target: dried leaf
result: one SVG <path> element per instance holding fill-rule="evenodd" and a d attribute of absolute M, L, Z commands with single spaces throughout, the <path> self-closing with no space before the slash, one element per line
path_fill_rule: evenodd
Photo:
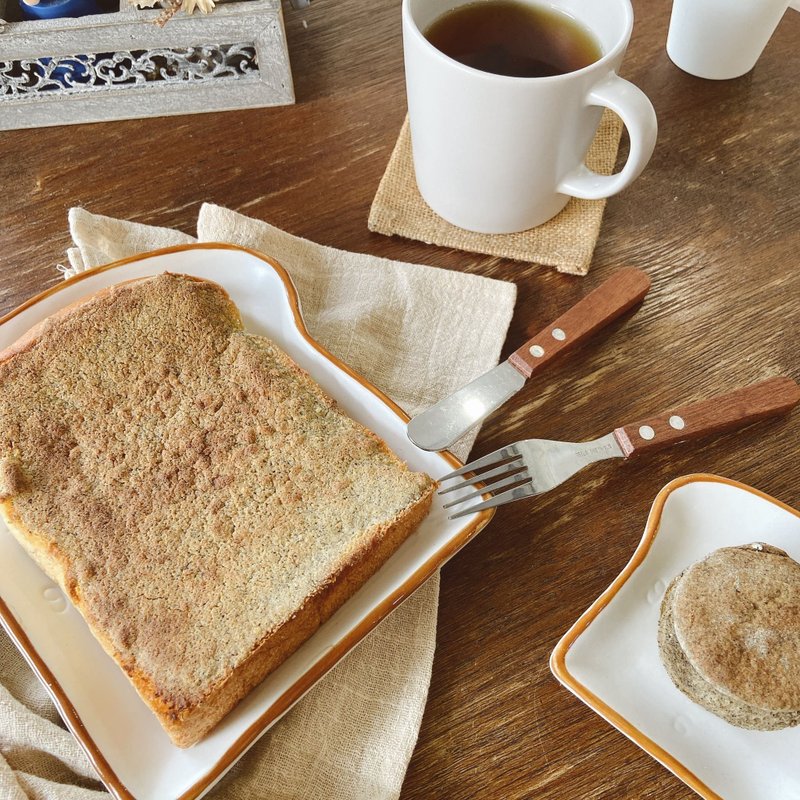
<path fill-rule="evenodd" d="M 163 9 L 161 13 L 155 21 L 155 24 L 163 28 L 166 24 L 177 12 L 180 7 L 181 0 L 163 0 L 162 5 Z"/>

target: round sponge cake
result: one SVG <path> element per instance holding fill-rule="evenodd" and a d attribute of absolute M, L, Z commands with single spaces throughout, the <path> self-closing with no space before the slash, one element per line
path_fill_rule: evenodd
<path fill-rule="evenodd" d="M 658 640 L 662 660 L 674 684 L 694 701 L 718 716 L 739 727 L 758 730 L 774 730 L 800 724 L 800 564 L 779 549 L 761 542 L 737 547 L 722 548 L 687 568 L 669 584 L 661 607 Z"/>

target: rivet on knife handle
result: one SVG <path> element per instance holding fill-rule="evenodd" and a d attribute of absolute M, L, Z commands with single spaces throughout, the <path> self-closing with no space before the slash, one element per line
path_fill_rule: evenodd
<path fill-rule="evenodd" d="M 643 300 L 650 287 L 650 280 L 643 271 L 632 267 L 619 270 L 555 321 L 512 354 L 508 360 L 526 379 L 536 370 L 575 347 L 599 329 L 620 316 Z"/>
<path fill-rule="evenodd" d="M 789 377 L 776 377 L 732 392 L 699 402 L 615 429 L 614 435 L 626 457 L 658 450 L 676 443 L 744 427 L 759 420 L 787 412 L 800 402 L 800 387 Z"/>

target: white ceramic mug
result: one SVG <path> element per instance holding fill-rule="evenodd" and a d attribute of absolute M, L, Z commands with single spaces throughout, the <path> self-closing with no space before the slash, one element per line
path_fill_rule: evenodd
<path fill-rule="evenodd" d="M 785 0 L 674 0 L 666 46 L 669 57 L 682 70 L 701 78 L 719 80 L 736 78 L 750 71 L 755 65 L 768 41 L 788 7 L 800 8 L 800 2 Z"/>
<path fill-rule="evenodd" d="M 641 172 L 653 152 L 657 130 L 656 116 L 650 101 L 637 87 L 617 75 L 632 31 L 633 15 L 629 0 L 554 0 L 545 4 L 574 18 L 594 35 L 603 56 L 582 69 L 556 76 L 526 78 L 502 76 L 465 66 L 433 47 L 422 35 L 440 15 L 471 0 L 403 0 L 402 15 L 407 92 L 414 164 L 419 190 L 432 209 L 449 222 L 469 230 L 488 233 L 509 233 L 529 229 L 555 216 L 572 197 L 601 199 L 625 189 Z M 602 176 L 586 168 L 584 160 L 606 106 L 621 117 L 629 132 L 630 153 L 622 171 L 612 176 Z"/>

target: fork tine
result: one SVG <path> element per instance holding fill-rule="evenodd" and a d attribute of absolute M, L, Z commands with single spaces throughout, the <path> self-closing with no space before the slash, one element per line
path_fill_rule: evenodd
<path fill-rule="evenodd" d="M 490 466 L 497 462 L 514 457 L 518 457 L 520 453 L 515 443 L 497 450 L 480 458 L 466 464 L 461 468 L 443 476 L 438 480 L 442 481 L 450 479 L 482 467 Z"/>
<path fill-rule="evenodd" d="M 515 487 L 494 497 L 487 501 L 469 507 L 449 516 L 449 519 L 455 519 L 470 514 L 512 502 L 538 494 L 532 481 L 521 486 Z"/>
<path fill-rule="evenodd" d="M 502 488 L 514 485 L 515 484 L 532 480 L 532 476 L 528 473 L 527 468 L 519 472 L 490 484 L 470 494 L 452 501 L 443 505 L 443 508 L 449 508 L 476 498 L 488 493 L 492 493 Z"/>
<path fill-rule="evenodd" d="M 509 472 L 516 472 L 524 468 L 524 463 L 521 455 L 514 459 L 496 468 L 474 476 L 461 482 L 439 490 L 440 495 L 457 490 L 465 486 L 469 486 Z"/>

